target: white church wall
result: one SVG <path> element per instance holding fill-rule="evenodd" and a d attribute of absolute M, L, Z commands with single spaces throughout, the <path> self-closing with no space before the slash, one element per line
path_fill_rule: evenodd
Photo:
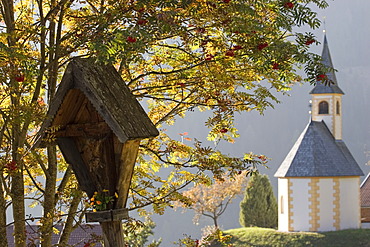
<path fill-rule="evenodd" d="M 351 177 L 349 178 L 340 178 L 340 192 L 341 196 L 340 199 L 340 228 L 343 229 L 360 228 L 360 200 L 359 177 Z"/>
<path fill-rule="evenodd" d="M 332 231 L 341 229 L 360 228 L 359 185 L 359 177 L 340 178 L 315 178 L 317 182 L 312 183 L 314 178 L 278 178 L 279 214 L 279 218 L 278 231 Z M 313 194 L 317 197 L 317 207 L 315 210 L 311 207 Z M 316 192 L 313 192 L 311 186 L 315 184 Z M 313 213 L 317 216 L 312 216 Z"/>
<path fill-rule="evenodd" d="M 286 178 L 279 178 L 278 181 L 278 206 L 279 210 L 278 215 L 278 230 L 281 231 L 289 231 L 289 225 L 288 202 L 289 204 L 288 197 L 288 179 Z"/>
<path fill-rule="evenodd" d="M 292 218 L 292 225 L 293 231 L 308 231 L 310 227 L 308 223 L 310 219 L 309 216 L 309 187 L 310 178 L 290 178 L 293 189 L 292 192 L 292 204 L 293 206 L 291 210 Z"/>
<path fill-rule="evenodd" d="M 331 231 L 336 230 L 334 227 L 334 209 L 333 211 L 334 205 L 334 200 L 333 189 L 334 183 L 332 178 L 320 178 L 318 183 L 319 189 L 318 196 L 319 194 L 319 226 L 317 230 L 320 231 Z"/>

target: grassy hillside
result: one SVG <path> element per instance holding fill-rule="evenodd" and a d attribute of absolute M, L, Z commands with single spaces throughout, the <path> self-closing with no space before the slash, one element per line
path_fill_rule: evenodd
<path fill-rule="evenodd" d="M 255 246 L 262 247 L 289 247 L 287 246 L 302 247 L 310 246 L 319 247 L 352 247 L 350 246 L 359 247 L 370 247 L 370 229 L 346 230 L 329 232 L 319 233 L 308 233 L 304 232 L 298 233 L 287 233 L 279 232 L 273 229 L 257 228 L 238 228 L 224 231 L 224 233 L 232 236 L 232 242 L 234 246 L 243 247 Z"/>

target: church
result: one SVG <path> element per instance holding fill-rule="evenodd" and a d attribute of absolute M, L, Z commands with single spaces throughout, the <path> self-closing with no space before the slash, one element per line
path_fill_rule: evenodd
<path fill-rule="evenodd" d="M 364 175 L 342 139 L 342 97 L 344 93 L 339 86 L 334 71 L 325 74 L 333 83 L 329 85 L 325 85 L 319 81 L 311 91 L 312 103 L 311 120 L 303 131 L 275 174 L 278 179 L 278 231 L 308 231 L 317 232 L 361 228 L 360 199 L 360 176 Z M 325 34 L 323 43 L 322 62 L 325 66 L 333 68 L 327 39 Z"/>

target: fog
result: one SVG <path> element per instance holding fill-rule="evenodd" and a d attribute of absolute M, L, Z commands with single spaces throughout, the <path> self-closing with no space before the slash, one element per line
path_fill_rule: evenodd
<path fill-rule="evenodd" d="M 366 175 L 370 170 L 366 164 L 368 160 L 367 153 L 370 149 L 370 132 L 368 108 L 370 106 L 368 96 L 370 92 L 370 66 L 369 62 L 370 52 L 370 30 L 368 26 L 370 22 L 370 1 L 362 1 L 358 0 L 350 1 L 340 0 L 336 1 L 329 1 L 330 7 L 324 10 L 318 10 L 318 15 L 321 20 L 325 20 L 325 28 L 334 67 L 338 70 L 336 74 L 339 86 L 344 91 L 343 102 L 343 140 Z M 272 109 L 267 110 L 263 116 L 253 112 L 240 114 L 236 118 L 236 126 L 239 130 L 240 136 L 234 144 L 226 143 L 219 143 L 218 149 L 235 156 L 242 156 L 243 153 L 252 152 L 266 155 L 271 159 L 268 164 L 269 169 L 261 167 L 260 172 L 269 175 L 271 182 L 277 194 L 277 179 L 273 175 L 307 124 L 310 118 L 309 111 L 309 105 L 311 85 L 295 85 L 289 96 L 279 96 L 281 102 Z M 162 246 L 174 246 L 173 243 L 186 234 L 199 239 L 202 227 L 213 224 L 210 220 L 203 218 L 197 226 L 192 223 L 193 212 L 189 211 L 183 214 L 181 210 L 175 211 L 168 209 L 164 215 L 153 217 L 157 225 L 154 230 L 156 239 L 162 237 Z M 195 112 L 190 114 L 184 119 L 178 119 L 175 125 L 167 130 L 174 136 L 187 131 L 190 137 L 199 139 L 206 143 L 207 130 L 203 127 L 205 118 L 203 114 Z M 221 229 L 228 229 L 240 227 L 239 222 L 239 197 L 220 218 Z M 324 24 L 320 29 L 313 31 L 319 41 L 323 41 Z M 322 45 L 312 47 L 311 51 L 321 54 Z M 209 141 L 210 146 L 215 145 Z"/>

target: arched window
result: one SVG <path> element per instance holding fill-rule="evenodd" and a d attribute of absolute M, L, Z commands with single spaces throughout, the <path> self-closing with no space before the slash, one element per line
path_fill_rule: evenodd
<path fill-rule="evenodd" d="M 323 101 L 319 103 L 319 114 L 328 114 L 329 112 L 329 107 L 328 102 L 324 101 Z"/>
<path fill-rule="evenodd" d="M 280 213 L 283 214 L 284 214 L 284 200 L 283 202 L 284 199 L 282 195 L 280 198 Z"/>
<path fill-rule="evenodd" d="M 336 114 L 339 115 L 340 115 L 340 104 L 338 100 L 336 103 Z"/>

